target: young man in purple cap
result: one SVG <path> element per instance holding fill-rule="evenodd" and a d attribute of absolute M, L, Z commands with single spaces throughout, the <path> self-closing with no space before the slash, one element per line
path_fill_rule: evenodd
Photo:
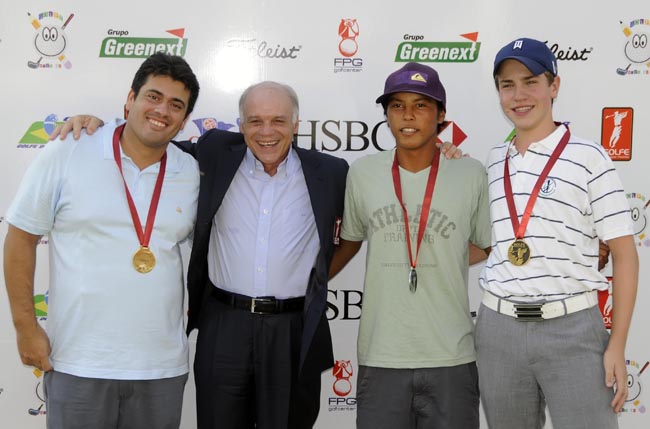
<path fill-rule="evenodd" d="M 384 93 L 376 100 L 383 105 L 388 125 L 396 141 L 396 149 L 362 157 L 352 165 L 348 174 L 340 248 L 335 253 L 330 274 L 335 275 L 359 249 L 363 240 L 368 241 L 364 298 L 358 341 L 358 354 L 357 427 L 402 429 L 438 427 L 468 429 L 479 427 L 479 396 L 472 323 L 468 302 L 467 281 L 470 242 L 487 251 L 490 243 L 487 185 L 485 170 L 479 162 L 469 158 L 447 160 L 436 147 L 437 136 L 446 114 L 446 93 L 435 69 L 416 63 L 409 63 L 387 77 Z"/>
<path fill-rule="evenodd" d="M 502 109 L 515 127 L 514 138 L 491 149 L 487 162 L 492 228 L 492 251 L 480 277 L 480 285 L 485 291 L 476 326 L 476 340 L 482 399 L 489 426 L 498 429 L 542 428 L 545 418 L 545 402 L 549 408 L 553 426 L 557 428 L 617 428 L 617 417 L 627 395 L 627 377 L 624 350 L 637 289 L 638 263 L 628 205 L 623 188 L 609 157 L 600 145 L 571 135 L 568 125 L 553 121 L 552 105 L 560 86 L 555 57 L 545 44 L 536 40 L 522 38 L 509 43 L 496 54 L 493 71 Z M 615 283 L 613 300 L 615 307 L 611 336 L 606 331 L 597 304 L 597 290 L 607 289 L 608 281 L 598 270 L 598 238 L 607 243 L 612 254 Z"/>

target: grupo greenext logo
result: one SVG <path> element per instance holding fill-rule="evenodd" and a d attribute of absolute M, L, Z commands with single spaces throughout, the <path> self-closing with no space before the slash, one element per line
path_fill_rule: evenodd
<path fill-rule="evenodd" d="M 404 41 L 398 45 L 394 62 L 432 62 L 465 63 L 474 62 L 478 59 L 481 44 L 478 40 L 478 32 L 460 34 L 460 36 L 470 41 L 451 41 L 447 42 L 431 41 L 424 41 L 424 36 L 405 34 Z"/>
<path fill-rule="evenodd" d="M 108 29 L 108 33 L 109 37 L 104 38 L 101 45 L 99 56 L 102 58 L 146 58 L 157 52 L 164 52 L 171 55 L 184 56 L 187 48 L 187 39 L 184 38 L 184 28 L 166 30 L 166 32 L 176 37 L 162 37 L 158 38 L 146 37 L 129 37 L 129 31 Z"/>

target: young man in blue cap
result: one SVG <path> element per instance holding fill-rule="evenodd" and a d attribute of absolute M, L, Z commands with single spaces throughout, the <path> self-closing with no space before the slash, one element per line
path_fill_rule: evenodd
<path fill-rule="evenodd" d="M 552 105 L 560 86 L 555 57 L 545 44 L 536 40 L 524 38 L 509 43 L 496 54 L 493 71 L 502 109 L 515 128 L 514 138 L 491 149 L 487 162 L 492 228 L 492 251 L 479 279 L 485 295 L 477 318 L 476 341 L 482 400 L 489 426 L 498 429 L 542 428 L 545 418 L 545 402 L 549 408 L 553 426 L 557 428 L 617 428 L 617 413 L 626 399 L 627 389 L 624 350 L 637 289 L 638 263 L 628 205 L 623 188 L 609 157 L 600 145 L 571 135 L 568 125 L 553 121 Z M 615 311 L 611 335 L 606 332 L 597 303 L 597 290 L 607 289 L 608 281 L 598 270 L 598 238 L 608 243 L 613 261 Z"/>
<path fill-rule="evenodd" d="M 446 93 L 436 71 L 430 67 L 415 63 L 409 63 L 387 77 L 384 93 L 376 100 L 383 106 L 388 125 L 396 141 L 396 149 L 362 157 L 351 166 L 347 180 L 341 245 L 335 254 L 330 272 L 333 276 L 359 249 L 363 240 L 368 241 L 364 298 L 358 341 L 358 354 L 357 427 L 402 429 L 438 427 L 468 429 L 479 427 L 479 396 L 474 344 L 467 289 L 469 241 L 481 249 L 488 248 L 490 243 L 486 174 L 483 165 L 469 158 L 447 160 L 436 146 L 438 133 L 444 122 L 446 111 Z"/>

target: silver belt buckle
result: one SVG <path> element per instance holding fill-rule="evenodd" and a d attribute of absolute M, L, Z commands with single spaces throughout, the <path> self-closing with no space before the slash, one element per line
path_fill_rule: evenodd
<path fill-rule="evenodd" d="M 250 312 L 254 314 L 271 314 L 268 312 L 262 311 L 258 311 L 256 307 L 258 303 L 261 304 L 268 303 L 266 304 L 273 302 L 273 300 L 268 298 L 252 298 L 251 301 Z"/>
<path fill-rule="evenodd" d="M 529 321 L 536 322 L 544 320 L 542 316 L 542 304 L 514 304 L 515 310 L 515 314 L 518 320 L 523 321 Z"/>

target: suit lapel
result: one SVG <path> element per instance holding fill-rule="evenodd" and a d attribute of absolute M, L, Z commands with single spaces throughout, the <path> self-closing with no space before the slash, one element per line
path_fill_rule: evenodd
<path fill-rule="evenodd" d="M 246 153 L 246 145 L 240 144 L 230 146 L 223 152 L 223 156 L 218 157 L 218 160 L 214 168 L 216 168 L 216 173 L 214 176 L 213 190 L 211 198 L 211 217 L 213 218 L 221 204 L 226 193 Z"/>

